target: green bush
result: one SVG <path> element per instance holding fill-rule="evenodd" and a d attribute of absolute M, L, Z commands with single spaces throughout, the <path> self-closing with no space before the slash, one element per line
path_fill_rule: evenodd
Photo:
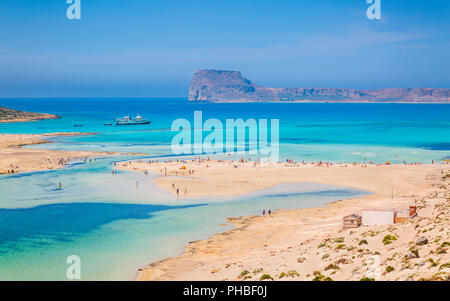
<path fill-rule="evenodd" d="M 437 266 L 438 262 L 437 264 L 432 258 L 430 258 L 426 261 L 430 262 L 431 266 L 432 267 L 433 267 Z"/>
<path fill-rule="evenodd" d="M 368 244 L 367 240 L 364 239 L 360 241 L 358 245 L 361 245 L 366 244 L 367 245 Z"/>
<path fill-rule="evenodd" d="M 332 269 L 336 270 L 341 268 L 338 268 L 340 267 L 334 264 L 329 264 L 329 265 L 325 267 L 325 271 Z"/>
<path fill-rule="evenodd" d="M 346 246 L 344 245 L 346 244 L 339 244 L 336 246 L 336 250 L 340 249 Z"/>
<path fill-rule="evenodd" d="M 312 281 L 323 281 L 325 278 L 325 276 L 321 274 L 317 275 Z"/>
<path fill-rule="evenodd" d="M 382 241 L 384 245 L 386 245 L 392 243 L 393 240 L 397 240 L 397 237 L 395 236 L 390 235 L 386 235 L 383 239 Z"/>
<path fill-rule="evenodd" d="M 273 278 L 268 274 L 263 274 L 260 278 L 261 281 L 266 280 L 273 280 Z"/>
<path fill-rule="evenodd" d="M 448 263 L 442 264 L 439 268 L 439 270 L 441 270 L 445 268 L 450 268 L 450 262 Z"/>
<path fill-rule="evenodd" d="M 364 277 L 359 280 L 361 281 L 375 281 L 375 279 L 374 278 Z"/>
<path fill-rule="evenodd" d="M 389 273 L 396 270 L 395 269 L 395 268 L 391 266 L 389 266 L 386 268 L 386 272 Z"/>

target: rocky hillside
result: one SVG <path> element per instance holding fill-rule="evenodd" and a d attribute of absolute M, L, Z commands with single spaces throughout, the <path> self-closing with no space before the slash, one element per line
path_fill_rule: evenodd
<path fill-rule="evenodd" d="M 0 107 L 0 123 L 3 122 L 15 122 L 32 121 L 44 119 L 53 119 L 60 118 L 59 116 L 50 114 L 28 112 L 15 110 L 3 107 Z"/>
<path fill-rule="evenodd" d="M 434 102 L 449 103 L 449 89 L 427 88 L 392 88 L 376 90 L 364 90 L 337 88 L 274 88 L 259 86 L 242 76 L 241 72 L 237 71 L 205 70 L 199 70 L 195 74 L 191 82 L 189 93 L 189 100 L 194 101 L 210 101 L 225 102 L 242 101 L 246 102 L 259 101 L 292 101 L 345 102 Z"/>

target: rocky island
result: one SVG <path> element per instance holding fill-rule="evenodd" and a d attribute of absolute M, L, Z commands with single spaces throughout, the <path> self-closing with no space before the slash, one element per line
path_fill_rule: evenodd
<path fill-rule="evenodd" d="M 3 107 L 0 106 L 0 123 L 11 122 L 18 122 L 33 121 L 45 119 L 56 119 L 61 117 L 53 114 L 37 113 L 22 111 L 7 108 Z"/>
<path fill-rule="evenodd" d="M 191 82 L 189 93 L 189 101 L 196 101 L 229 102 L 259 102 L 280 101 L 311 102 L 397 102 L 420 103 L 449 103 L 449 89 L 429 88 L 390 88 L 374 90 L 368 89 L 326 88 L 275 88 L 260 86 L 255 84 L 246 78 L 238 71 L 208 70 L 199 70 L 195 74 Z"/>

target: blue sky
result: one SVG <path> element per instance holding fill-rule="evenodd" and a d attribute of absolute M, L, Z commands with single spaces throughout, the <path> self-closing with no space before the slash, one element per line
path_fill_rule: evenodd
<path fill-rule="evenodd" d="M 125 97 L 186 97 L 191 77 L 196 70 L 206 68 L 238 70 L 257 84 L 279 87 L 332 87 L 355 88 L 414 87 L 450 88 L 450 3 L 446 0 L 381 0 L 382 20 L 369 20 L 366 16 L 367 0 L 281 0 L 277 1 L 261 0 L 182 0 L 81 0 L 82 20 L 67 20 L 66 15 L 66 0 L 0 0 L 0 97 Z"/>

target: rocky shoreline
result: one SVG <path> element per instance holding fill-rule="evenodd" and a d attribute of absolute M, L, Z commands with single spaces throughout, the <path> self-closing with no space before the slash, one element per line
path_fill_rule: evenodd
<path fill-rule="evenodd" d="M 20 122 L 35 121 L 47 119 L 56 119 L 61 118 L 60 116 L 51 114 L 43 113 L 39 113 L 29 112 L 11 109 L 3 107 L 0 107 L 0 123 L 16 122 Z"/>

